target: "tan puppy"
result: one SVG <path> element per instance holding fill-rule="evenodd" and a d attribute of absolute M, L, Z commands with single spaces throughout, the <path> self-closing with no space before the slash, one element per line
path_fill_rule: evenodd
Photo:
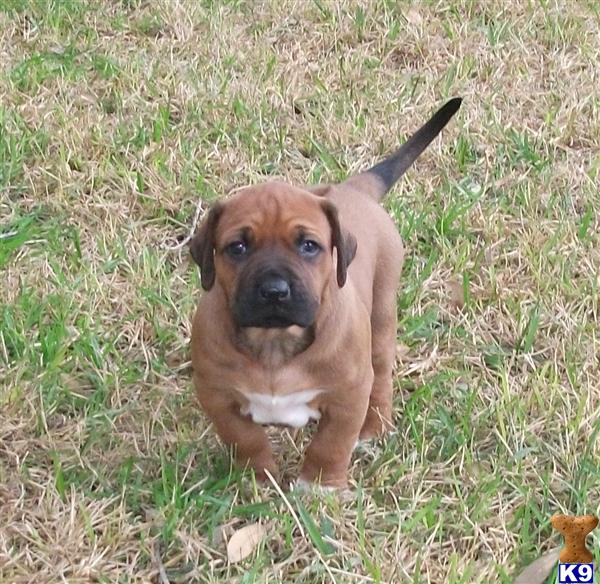
<path fill-rule="evenodd" d="M 358 439 L 375 437 L 392 428 L 392 372 L 396 343 L 396 294 L 403 261 L 403 246 L 395 225 L 378 202 L 448 122 L 460 106 L 461 99 L 450 100 L 392 156 L 376 166 L 337 185 L 304 188 L 276 182 L 246 188 L 212 208 L 191 244 L 191 254 L 201 270 L 203 294 L 193 321 L 192 340 L 193 379 L 199 400 L 224 444 L 235 446 L 238 463 L 252 467 L 259 478 L 265 478 L 265 469 L 276 476 L 277 470 L 268 438 L 262 425 L 277 424 L 300 427 L 315 419 L 320 423 L 306 454 L 299 481 L 320 481 L 325 486 L 344 487 L 352 451 Z"/>

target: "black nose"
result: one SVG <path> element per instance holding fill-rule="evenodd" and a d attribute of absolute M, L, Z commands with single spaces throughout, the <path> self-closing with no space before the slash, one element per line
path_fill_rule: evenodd
<path fill-rule="evenodd" d="M 260 286 L 259 291 L 262 298 L 270 302 L 280 302 L 289 299 L 291 294 L 289 284 L 282 278 L 277 277 L 273 278 L 270 278 L 264 281 Z"/>

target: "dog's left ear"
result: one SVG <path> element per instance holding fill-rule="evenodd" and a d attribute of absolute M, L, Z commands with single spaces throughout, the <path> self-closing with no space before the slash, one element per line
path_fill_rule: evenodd
<path fill-rule="evenodd" d="M 323 210 L 329 222 L 332 236 L 332 246 L 337 249 L 337 280 L 339 288 L 345 285 L 347 275 L 347 269 L 356 255 L 357 245 L 356 238 L 350 233 L 340 226 L 337 207 L 332 203 L 328 201 L 322 203 Z"/>
<path fill-rule="evenodd" d="M 223 211 L 224 207 L 222 203 L 216 203 L 210 210 L 195 236 L 192 239 L 189 246 L 191 255 L 194 260 L 200 267 L 202 288 L 206 291 L 210 290 L 213 286 L 215 281 L 215 268 L 214 257 L 216 238 L 216 228 Z"/>

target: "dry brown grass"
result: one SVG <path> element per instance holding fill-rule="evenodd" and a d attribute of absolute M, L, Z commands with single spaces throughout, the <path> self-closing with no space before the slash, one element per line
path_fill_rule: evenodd
<path fill-rule="evenodd" d="M 378 0 L 360 3 L 123 1 L 93 3 L 9 0 L 0 14 L 0 263 L 3 279 L 0 330 L 0 578 L 4 582 L 386 582 L 510 582 L 516 569 L 559 541 L 548 521 L 554 511 L 599 513 L 600 495 L 598 317 L 600 254 L 599 220 L 600 118 L 599 12 L 595 2 L 452 2 L 400 3 Z M 257 488 L 236 473 L 193 402 L 187 361 L 190 317 L 199 292 L 198 275 L 177 241 L 189 233 L 200 198 L 207 203 L 232 188 L 277 176 L 297 182 L 337 179 L 374 162 L 453 94 L 466 98 L 459 116 L 405 178 L 386 203 L 407 243 L 408 257 L 399 304 L 400 314 L 396 436 L 357 455 L 352 474 L 355 495 L 349 500 L 332 496 L 284 500 L 276 490 Z M 252 558 L 228 566 L 221 535 L 259 519 L 268 525 L 268 536 Z M 279 436 L 284 465 L 293 472 L 304 436 Z"/>

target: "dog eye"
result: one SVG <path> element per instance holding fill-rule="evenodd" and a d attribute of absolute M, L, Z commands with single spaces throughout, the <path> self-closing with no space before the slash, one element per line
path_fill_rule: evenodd
<path fill-rule="evenodd" d="M 321 246 L 316 242 L 312 240 L 302 240 L 299 245 L 299 250 L 302 255 L 310 256 L 314 256 L 321 250 Z"/>
<path fill-rule="evenodd" d="M 233 257 L 240 257 L 247 253 L 248 247 L 244 241 L 235 241 L 226 246 L 225 250 L 228 254 Z"/>

